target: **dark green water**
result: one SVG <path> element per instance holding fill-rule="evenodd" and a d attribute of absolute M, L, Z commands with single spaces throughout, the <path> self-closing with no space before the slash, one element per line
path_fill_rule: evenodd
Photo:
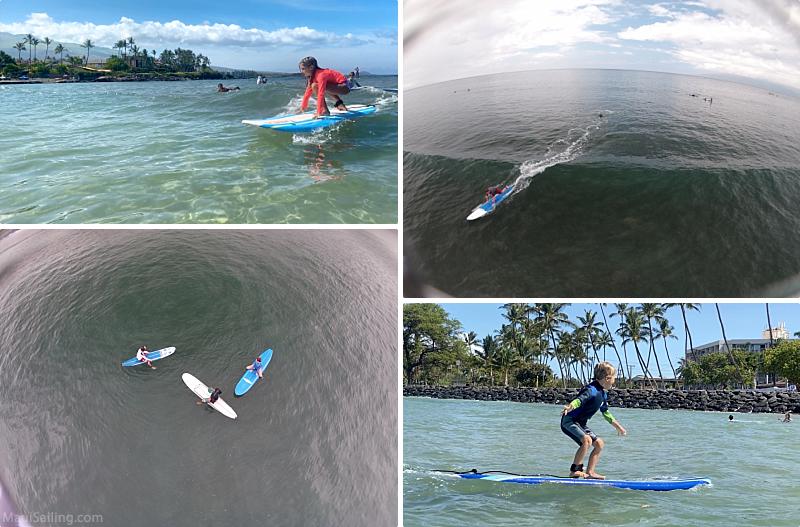
<path fill-rule="evenodd" d="M 397 95 L 377 89 L 362 89 L 345 97 L 347 103 L 375 104 L 378 109 L 374 115 L 311 134 L 278 133 L 241 124 L 242 119 L 258 119 L 298 111 L 304 87 L 301 77 L 272 78 L 267 85 L 257 86 L 253 78 L 224 83 L 242 87 L 240 92 L 216 93 L 216 81 L 0 85 L 0 222 L 9 224 L 148 223 L 261 223 L 395 223 L 397 219 Z M 397 76 L 368 76 L 361 84 L 397 88 Z"/>
<path fill-rule="evenodd" d="M 543 473 L 566 475 L 577 446 L 560 430 L 559 405 L 403 398 L 403 523 L 405 527 L 429 526 L 444 527 L 469 525 L 504 526 L 532 525 L 541 526 L 706 526 L 795 527 L 800 521 L 796 505 L 800 500 L 800 487 L 795 483 L 797 422 L 782 423 L 775 414 L 737 414 L 736 421 L 729 423 L 725 413 L 614 408 L 612 413 L 628 431 L 627 437 L 617 436 L 615 430 L 598 415 L 588 423 L 606 443 L 597 471 L 615 479 L 664 479 L 695 476 L 711 479 L 712 485 L 693 489 L 660 492 L 594 487 L 572 487 L 553 485 L 522 485 L 463 479 L 433 472 L 437 469 L 454 470 L 503 470 L 522 474 Z"/>
<path fill-rule="evenodd" d="M 800 212 L 800 101 L 752 87 L 697 77 L 630 71 L 562 70 L 518 73 L 449 82 L 408 91 L 404 107 L 404 252 L 407 266 L 422 281 L 454 296 L 512 297 L 535 296 L 659 296 L 682 297 L 796 296 L 800 290 Z M 464 219 L 482 200 L 487 186 L 517 181 L 515 192 L 493 214 L 472 223 Z"/>
<path fill-rule="evenodd" d="M 22 514 L 102 514 L 105 525 L 394 525 L 397 517 L 397 323 L 396 234 L 392 231 L 247 231 L 25 230 L 0 237 L 0 467 L 0 471 Z M 223 397 L 240 416 L 235 421 L 195 404 L 196 397 L 181 381 L 183 371 L 223 390 Z M 267 346 L 275 352 L 264 379 L 242 398 L 233 397 L 233 388 L 249 362 Z M 142 343 L 153 349 L 175 345 L 176 354 L 156 363 L 158 370 L 120 367 Z"/>

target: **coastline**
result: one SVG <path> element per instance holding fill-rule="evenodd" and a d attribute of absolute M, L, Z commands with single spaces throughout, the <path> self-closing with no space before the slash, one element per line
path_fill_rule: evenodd
<path fill-rule="evenodd" d="M 147 77 L 136 75 L 124 76 L 126 77 L 104 76 L 84 79 L 42 78 L 38 78 L 27 80 L 0 80 L 0 85 L 27 84 L 43 84 L 66 83 L 81 83 L 104 82 L 138 82 L 163 81 L 206 80 L 187 77 L 168 76 L 162 77 Z"/>
<path fill-rule="evenodd" d="M 663 409 L 672 409 L 737 413 L 768 413 L 783 414 L 787 412 L 800 413 L 800 392 L 760 392 L 752 390 L 662 390 L 614 389 L 608 392 L 608 406 L 620 408 Z M 567 404 L 577 396 L 579 390 L 574 388 L 525 388 L 470 386 L 459 387 L 412 385 L 403 385 L 403 396 L 490 401 L 506 401 L 530 403 Z"/>

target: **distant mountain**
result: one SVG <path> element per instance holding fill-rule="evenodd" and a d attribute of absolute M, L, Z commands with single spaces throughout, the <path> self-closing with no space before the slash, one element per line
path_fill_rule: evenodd
<path fill-rule="evenodd" d="M 16 43 L 24 41 L 26 35 L 17 35 L 0 31 L 0 49 L 14 58 L 18 58 L 19 52 L 13 47 Z M 55 56 L 53 50 L 60 42 L 68 51 L 63 52 L 64 57 L 71 56 L 85 56 L 86 50 L 79 43 L 61 42 L 55 41 L 50 44 L 48 55 L 52 57 Z M 97 47 L 92 47 L 90 53 L 90 60 L 98 59 L 103 60 L 117 53 L 112 48 Z M 45 57 L 46 45 L 40 43 L 36 48 L 36 57 L 41 60 Z M 27 49 L 20 54 L 24 60 L 29 56 L 29 50 Z M 34 35 L 42 41 L 42 36 Z"/>

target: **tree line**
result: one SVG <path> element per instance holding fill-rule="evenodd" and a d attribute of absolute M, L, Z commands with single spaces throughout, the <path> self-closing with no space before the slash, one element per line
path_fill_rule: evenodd
<path fill-rule="evenodd" d="M 405 383 L 451 384 L 455 382 L 494 386 L 579 386 L 591 381 L 594 364 L 607 360 L 617 367 L 619 387 L 639 386 L 655 389 L 667 388 L 669 376 L 684 387 L 712 387 L 729 388 L 754 387 L 758 372 L 768 372 L 796 382 L 800 379 L 800 342 L 775 340 L 764 352 L 745 351 L 729 345 L 719 305 L 714 303 L 724 344 L 723 352 L 705 354 L 696 361 L 685 359 L 686 352 L 694 347 L 686 313 L 701 310 L 701 304 L 686 303 L 598 304 L 598 310 L 587 309 L 573 321 L 564 310 L 570 304 L 556 303 L 510 303 L 501 306 L 503 322 L 495 332 L 481 337 L 472 331 L 464 331 L 462 325 L 437 304 L 405 304 L 403 319 L 403 367 Z M 679 308 L 684 332 L 684 356 L 676 361 L 668 343 L 677 339 L 674 327 L 666 315 L 669 308 Z M 663 348 L 667 362 L 663 365 L 656 351 L 657 346 Z M 642 373 L 633 382 L 631 369 L 635 364 Z M 767 303 L 766 308 L 768 327 L 772 327 Z"/>
<path fill-rule="evenodd" d="M 89 38 L 78 45 L 86 51 L 79 56 L 70 55 L 71 51 L 59 42 L 53 48 L 54 56 L 50 58 L 49 51 L 54 41 L 49 38 L 40 39 L 28 33 L 21 41 L 12 46 L 18 53 L 16 60 L 4 52 L 0 58 L 0 69 L 7 75 L 14 75 L 26 71 L 35 76 L 62 75 L 79 66 L 89 66 L 91 55 L 91 50 L 98 46 Z M 159 55 L 155 49 L 149 50 L 137 46 L 133 36 L 115 42 L 113 47 L 117 54 L 107 59 L 104 64 L 107 69 L 117 72 L 133 72 L 190 73 L 211 73 L 209 58 L 192 50 L 177 48 L 173 50 L 164 49 Z M 37 48 L 41 45 L 45 45 L 45 56 L 43 60 L 37 59 Z M 21 53 L 27 50 L 28 54 L 27 61 Z"/>

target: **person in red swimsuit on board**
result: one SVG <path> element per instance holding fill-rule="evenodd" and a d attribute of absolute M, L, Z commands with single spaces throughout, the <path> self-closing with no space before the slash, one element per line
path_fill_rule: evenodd
<path fill-rule="evenodd" d="M 336 101 L 334 106 L 346 112 L 348 110 L 339 95 L 346 95 L 350 92 L 345 75 L 333 69 L 319 67 L 316 58 L 308 56 L 302 59 L 299 64 L 300 69 L 307 80 L 307 87 L 301 105 L 301 112 L 306 110 L 310 98 L 315 91 L 317 95 L 317 106 L 315 117 L 330 114 L 325 98 L 326 94 L 332 95 Z"/>
<path fill-rule="evenodd" d="M 494 199 L 501 194 L 507 189 L 507 185 L 497 185 L 488 187 L 485 196 L 485 201 L 487 202 L 491 200 L 494 202 Z"/>

